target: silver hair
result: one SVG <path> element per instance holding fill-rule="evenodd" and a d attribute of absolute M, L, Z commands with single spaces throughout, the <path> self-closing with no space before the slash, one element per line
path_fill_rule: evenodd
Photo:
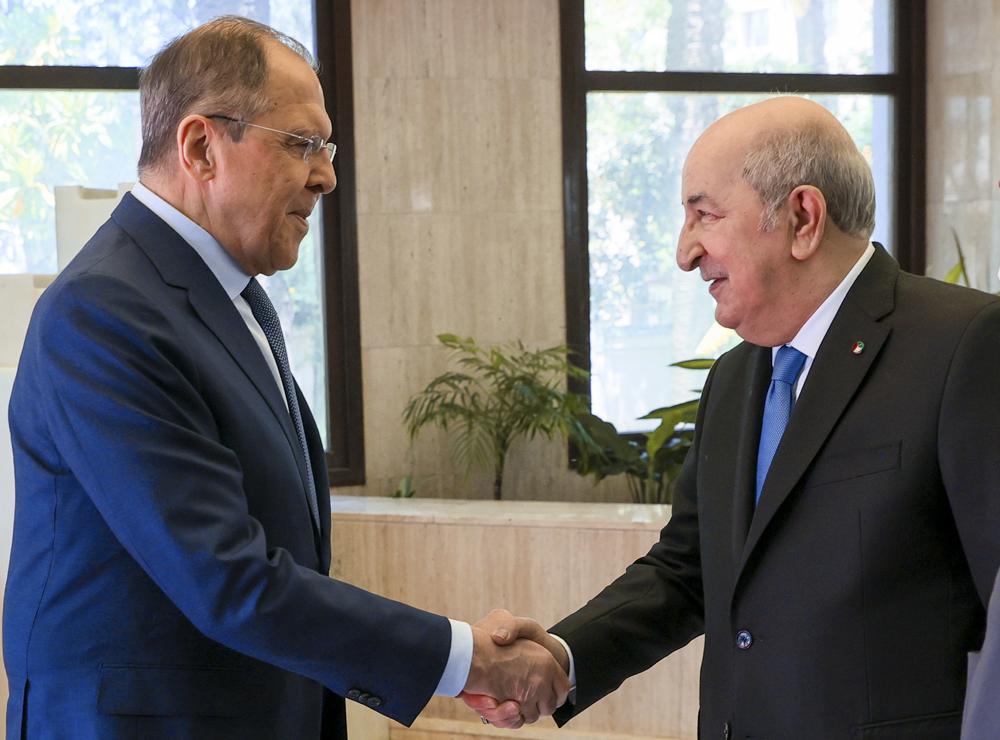
<path fill-rule="evenodd" d="M 769 231 L 775 228 L 778 215 L 792 190 L 801 185 L 812 185 L 824 194 L 830 219 L 843 233 L 868 239 L 874 229 L 875 209 L 875 189 L 871 168 L 848 134 L 820 123 L 811 121 L 801 125 L 793 125 L 765 133 L 752 142 L 743 164 L 742 177 L 757 193 L 764 207 L 761 219 L 761 230 Z"/>
<path fill-rule="evenodd" d="M 270 41 L 280 43 L 298 55 L 316 72 L 318 67 L 308 50 L 298 41 L 264 24 L 245 18 L 231 15 L 216 18 L 173 40 L 153 57 L 149 65 L 140 72 L 140 98 L 142 129 L 142 147 L 139 163 L 140 174 L 162 164 L 172 150 L 178 125 L 184 117 L 193 113 L 228 115 L 246 120 L 259 116 L 270 105 L 263 92 L 269 79 L 265 44 Z M 228 130 L 235 141 L 241 138 L 244 127 L 233 123 Z"/>

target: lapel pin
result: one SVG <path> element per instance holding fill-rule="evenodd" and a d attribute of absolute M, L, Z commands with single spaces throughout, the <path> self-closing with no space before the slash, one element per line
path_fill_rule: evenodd
<path fill-rule="evenodd" d="M 860 355 L 864 351 L 865 345 L 863 341 L 855 341 L 851 348 L 851 352 L 856 355 Z"/>

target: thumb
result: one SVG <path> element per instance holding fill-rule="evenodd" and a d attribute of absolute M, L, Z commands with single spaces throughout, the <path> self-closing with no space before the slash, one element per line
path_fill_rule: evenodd
<path fill-rule="evenodd" d="M 476 711 L 482 711 L 495 709 L 498 705 L 497 700 L 492 697 L 482 694 L 471 693 L 463 691 L 458 696 L 463 700 L 467 706 Z"/>
<path fill-rule="evenodd" d="M 514 617 L 514 625 L 515 637 L 530 640 L 538 643 L 543 644 L 548 635 L 544 628 L 534 619 L 523 617 Z"/>
<path fill-rule="evenodd" d="M 518 637 L 518 631 L 517 618 L 506 609 L 494 609 L 484 618 L 473 625 L 489 633 L 492 640 L 497 646 L 505 646 L 513 643 Z"/>

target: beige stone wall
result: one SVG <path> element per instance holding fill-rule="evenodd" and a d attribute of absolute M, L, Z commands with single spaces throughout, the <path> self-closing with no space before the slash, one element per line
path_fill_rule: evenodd
<path fill-rule="evenodd" d="M 418 496 L 473 498 L 491 496 L 491 480 L 482 475 L 466 479 L 451 464 L 447 438 L 433 430 L 424 431 L 411 450 L 400 417 L 408 398 L 446 368 L 447 355 L 435 340 L 438 333 L 451 332 L 489 343 L 520 341 L 533 348 L 565 343 L 558 0 L 356 0 L 352 3 L 362 348 L 367 486 L 335 490 L 339 493 L 388 495 L 406 472 L 414 474 Z M 623 481 L 605 482 L 598 488 L 566 469 L 565 445 L 536 442 L 517 445 L 508 462 L 505 490 L 510 499 L 627 500 Z"/>
<path fill-rule="evenodd" d="M 975 287 L 996 291 L 1000 286 L 996 273 L 1000 260 L 1000 189 L 996 186 L 1000 175 L 1000 42 L 1000 0 L 931 0 L 928 5 L 928 101 L 927 182 L 928 274 L 940 278 L 956 262 L 951 228 L 956 229 L 966 254 L 970 279 Z"/>

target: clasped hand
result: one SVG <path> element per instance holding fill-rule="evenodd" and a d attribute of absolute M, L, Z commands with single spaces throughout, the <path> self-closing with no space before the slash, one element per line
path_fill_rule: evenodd
<path fill-rule="evenodd" d="M 472 665 L 462 698 L 468 706 L 497 727 L 515 729 L 554 713 L 565 701 L 570 689 L 568 678 L 568 656 L 561 644 L 532 619 L 515 617 L 509 611 L 497 609 L 472 626 L 474 644 Z"/>

